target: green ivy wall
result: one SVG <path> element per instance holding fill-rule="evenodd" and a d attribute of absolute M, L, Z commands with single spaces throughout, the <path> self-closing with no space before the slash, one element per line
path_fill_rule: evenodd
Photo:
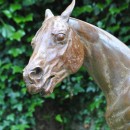
<path fill-rule="evenodd" d="M 79 72 L 65 79 L 62 83 L 58 84 L 53 94 L 49 96 L 43 97 L 39 95 L 31 95 L 27 93 L 26 87 L 23 81 L 22 75 L 22 71 L 28 61 L 32 51 L 30 44 L 32 38 L 35 34 L 38 29 L 41 25 L 44 19 L 44 13 L 46 8 L 50 8 L 55 15 L 61 14 L 62 11 L 70 4 L 71 0 L 63 0 L 65 1 L 57 0 L 9 0 L 11 1 L 4 0 L 0 0 L 0 130 L 109 130 L 106 124 L 104 116 L 104 112 L 106 107 L 106 102 L 103 94 L 91 77 L 87 74 L 86 70 L 82 67 Z M 130 0 L 125 0 L 121 1 L 117 0 L 77 0 L 75 9 L 72 14 L 72 16 L 82 20 L 86 21 L 99 27 L 111 33 L 117 37 L 129 46 L 130 44 Z"/>

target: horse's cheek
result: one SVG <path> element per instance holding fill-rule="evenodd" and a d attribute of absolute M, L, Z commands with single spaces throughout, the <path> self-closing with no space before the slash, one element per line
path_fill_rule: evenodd
<path fill-rule="evenodd" d="M 75 44 L 74 51 L 74 58 L 75 56 L 74 65 L 71 67 L 73 67 L 73 71 L 74 73 L 78 71 L 82 65 L 84 60 L 84 52 L 83 45 L 78 39 L 76 43 L 73 44 Z"/>
<path fill-rule="evenodd" d="M 79 38 L 75 37 L 74 38 L 72 41 L 72 44 L 68 51 L 67 55 L 69 55 L 67 57 L 68 61 L 67 59 L 68 63 L 68 69 L 72 72 L 70 73 L 74 73 L 77 72 L 82 65 L 83 64 L 84 56 L 84 52 L 83 45 L 80 41 Z"/>

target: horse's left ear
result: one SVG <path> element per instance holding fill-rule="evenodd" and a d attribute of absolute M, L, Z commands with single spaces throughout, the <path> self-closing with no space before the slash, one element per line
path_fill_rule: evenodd
<path fill-rule="evenodd" d="M 72 1 L 72 2 L 61 15 L 62 18 L 66 21 L 68 21 L 71 14 L 75 5 L 75 0 Z"/>
<path fill-rule="evenodd" d="M 45 14 L 45 20 L 50 18 L 54 16 L 50 9 L 46 9 Z"/>

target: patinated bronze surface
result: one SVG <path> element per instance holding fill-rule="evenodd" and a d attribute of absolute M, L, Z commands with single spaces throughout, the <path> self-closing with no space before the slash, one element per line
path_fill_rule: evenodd
<path fill-rule="evenodd" d="M 31 43 L 34 50 L 28 64 L 24 69 L 23 76 L 27 86 L 29 92 L 33 94 L 35 93 L 42 92 L 48 94 L 53 92 L 53 90 L 57 83 L 61 82 L 64 78 L 70 74 L 75 73 L 83 65 L 85 66 L 89 73 L 94 79 L 95 81 L 102 90 L 104 92 L 107 102 L 106 119 L 108 124 L 112 130 L 130 130 L 130 49 L 124 44 L 116 38 L 110 34 L 101 29 L 90 24 L 70 17 L 70 15 L 73 9 L 75 4 L 75 0 L 73 0 L 66 10 L 59 16 L 54 16 L 51 11 L 47 8 L 45 15 L 45 19 L 41 27 L 36 34 Z"/>

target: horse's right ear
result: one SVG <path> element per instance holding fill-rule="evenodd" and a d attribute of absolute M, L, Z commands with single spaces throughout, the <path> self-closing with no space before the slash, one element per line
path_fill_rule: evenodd
<path fill-rule="evenodd" d="M 72 2 L 61 15 L 62 18 L 66 21 L 68 21 L 71 14 L 75 5 L 75 0 L 72 0 Z"/>
<path fill-rule="evenodd" d="M 50 9 L 46 9 L 45 14 L 45 20 L 50 18 L 54 16 Z"/>

